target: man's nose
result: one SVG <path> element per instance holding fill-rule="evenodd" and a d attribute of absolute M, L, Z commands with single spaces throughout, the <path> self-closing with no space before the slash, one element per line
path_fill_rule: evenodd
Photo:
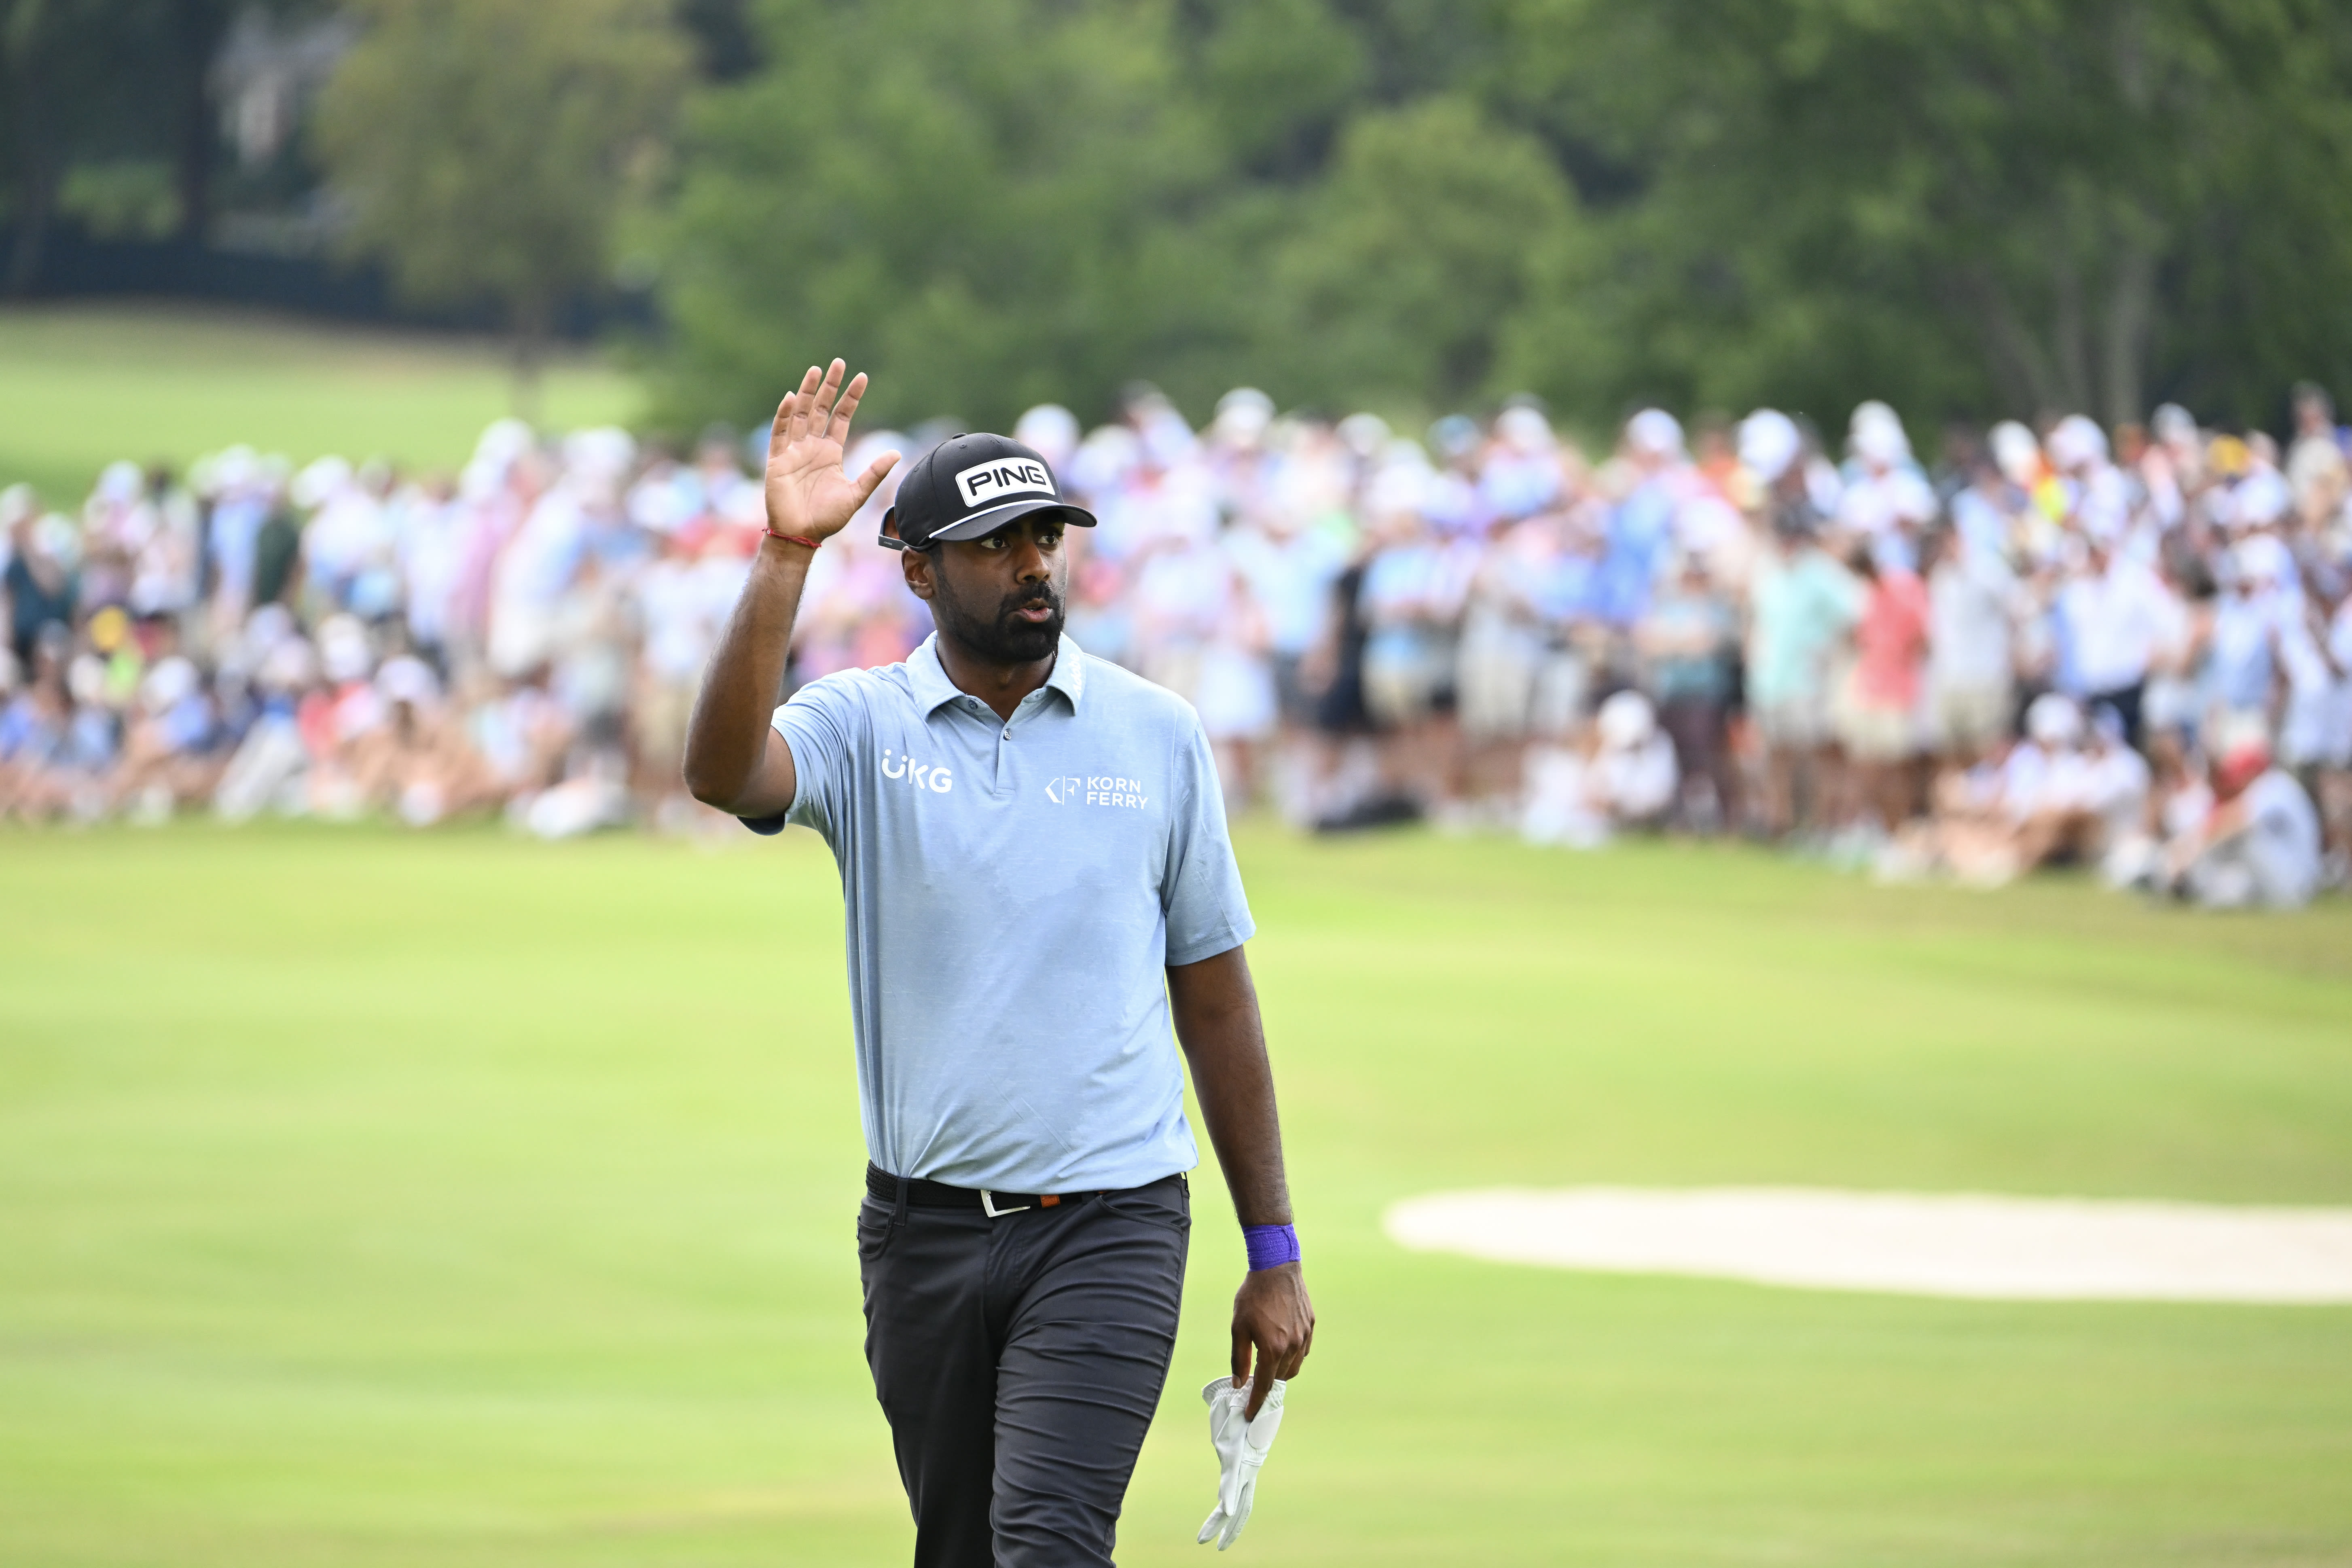
<path fill-rule="evenodd" d="M 1046 580 L 1051 573 L 1045 554 L 1034 540 L 1024 533 L 1017 538 L 1014 547 L 1015 554 L 1014 568 L 1017 581 L 1025 584 Z"/>

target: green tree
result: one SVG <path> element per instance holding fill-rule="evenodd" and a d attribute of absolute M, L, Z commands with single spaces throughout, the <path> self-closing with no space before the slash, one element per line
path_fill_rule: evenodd
<path fill-rule="evenodd" d="M 1609 259 L 1590 281 L 1592 300 L 1621 328 L 1620 386 L 1725 405 L 1769 397 L 1828 408 L 1882 395 L 1927 415 L 2080 407 L 2115 421 L 2141 417 L 2155 394 L 2200 388 L 2210 395 L 2345 363 L 2352 343 L 2352 300 L 2337 269 L 2352 238 L 2346 88 L 2352 85 L 2352 34 L 2342 8 L 2314 0 L 1751 0 L 1733 7 L 1690 0 L 1614 7 L 1592 0 L 1509 0 L 1500 95 L 1521 113 L 1598 146 L 1633 174 L 1638 195 L 1611 214 Z M 2252 275 L 2273 285 L 2262 320 L 2295 321 L 2296 345 L 2265 344 L 2227 300 Z M 2230 342 L 2209 331 L 2219 311 L 2238 318 Z"/>
<path fill-rule="evenodd" d="M 537 373 L 559 309 L 566 299 L 607 282 L 617 222 L 659 177 L 664 137 L 688 72 L 688 50 L 661 0 L 367 0 L 368 28 L 320 96 L 319 141 L 332 188 L 351 207 L 352 249 L 385 259 L 401 290 L 422 304 L 498 302 L 512 332 L 519 404 L 535 413 Z"/>
<path fill-rule="evenodd" d="M 0 0 L 0 189 L 15 237 L 5 281 L 12 292 L 32 284 L 60 213 L 100 234 L 172 235 L 201 246 L 210 228 L 215 166 L 223 135 L 212 70 L 234 9 L 257 9 L 285 14 L 320 9 L 329 0 Z"/>
<path fill-rule="evenodd" d="M 156 106 L 169 88 L 156 69 L 160 58 L 152 41 L 172 21 L 163 0 L 0 0 L 0 176 L 5 178 L 5 213 L 14 232 L 4 280 L 5 291 L 21 294 L 33 285 L 76 166 L 100 162 L 119 165 L 155 151 L 162 139 Z"/>
<path fill-rule="evenodd" d="M 945 411 L 999 425 L 1026 404 L 1052 396 L 1100 408 L 1121 380 L 1243 340 L 1236 297 L 1218 262 L 1223 149 L 1178 82 L 1178 39 L 1164 8 L 1146 4 L 1046 5 L 1034 0 L 775 0 L 759 13 L 769 66 L 749 80 L 705 91 L 689 114 L 684 176 L 672 217 L 663 297 L 679 342 L 668 381 L 672 417 L 733 416 L 772 404 L 780 386 L 814 357 L 838 353 L 875 373 L 870 414 L 876 424 Z"/>
<path fill-rule="evenodd" d="M 1349 123 L 1328 178 L 1313 197 L 1304 220 L 1284 241 L 1274 268 L 1283 315 L 1278 355 L 1288 367 L 1268 366 L 1270 380 L 1333 404 L 1370 400 L 1399 407 L 1452 406 L 1517 388 L 1502 384 L 1525 368 L 1504 350 L 1532 311 L 1545 310 L 1559 331 L 1574 331 L 1559 314 L 1563 274 L 1573 274 L 1580 240 L 1573 194 L 1558 165 L 1535 138 L 1496 126 L 1464 98 L 1437 98 L 1396 110 L 1365 113 Z"/>
<path fill-rule="evenodd" d="M 1460 98 L 1417 105 L 1481 53 L 1491 32 L 1410 0 L 768 0 L 756 11 L 765 67 L 747 79 L 703 90 L 690 110 L 662 293 L 677 340 L 665 374 L 669 420 L 748 416 L 814 356 L 838 352 L 874 370 L 873 414 L 885 422 L 941 412 L 998 425 L 1043 397 L 1103 415 L 1129 378 L 1149 378 L 1197 413 L 1237 381 L 1255 381 L 1283 396 L 1426 398 L 1484 389 L 1496 331 L 1573 228 L 1568 186 L 1538 142 L 1490 123 Z"/>

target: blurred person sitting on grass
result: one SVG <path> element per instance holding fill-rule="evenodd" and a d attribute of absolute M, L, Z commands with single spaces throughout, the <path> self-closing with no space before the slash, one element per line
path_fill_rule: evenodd
<path fill-rule="evenodd" d="M 385 710 L 384 721 L 362 734 L 352 747 L 352 773 L 363 800 L 374 808 L 387 810 L 412 826 L 423 826 L 491 805 L 499 798 L 491 772 L 467 739 L 462 726 L 448 710 L 430 668 L 415 656 L 400 656 L 385 662 L 374 682 Z"/>
<path fill-rule="evenodd" d="M 1578 742 L 1533 748 L 1528 754 L 1527 796 L 1520 821 L 1521 837 L 1530 843 L 1589 849 L 1602 847 L 1618 832 L 1662 826 L 1675 801 L 1679 781 L 1673 742 L 1656 724 L 1654 709 L 1642 693 L 1622 689 L 1606 700 Z"/>
<path fill-rule="evenodd" d="M 61 626 L 46 628 L 37 648 L 34 678 L 26 692 L 10 705 L 6 738 L 10 742 L 8 793 L 0 801 L 0 816 L 40 822 L 68 816 L 88 822 L 104 815 L 107 782 L 119 752 L 118 721 L 109 705 L 106 663 L 93 653 L 73 654 L 71 637 Z"/>
<path fill-rule="evenodd" d="M 2322 867 L 2318 817 L 2310 800 L 2293 775 L 2273 764 L 2269 742 L 2258 726 L 2241 720 L 2228 726 L 2210 769 L 2211 809 L 2167 845 L 2154 883 L 2158 889 L 2209 909 L 2295 909 L 2308 902 L 2318 888 Z"/>
<path fill-rule="evenodd" d="M 127 724 L 121 757 L 110 782 L 110 806 L 130 810 L 142 821 L 163 821 L 181 806 L 210 797 L 224 770 L 227 758 L 219 749 L 220 729 L 213 700 L 192 660 L 174 654 L 158 661 L 142 679 L 136 705 Z"/>
<path fill-rule="evenodd" d="M 2054 692 L 2038 698 L 2028 711 L 2026 737 L 1966 772 L 1948 774 L 1937 782 L 1934 815 L 1903 833 L 1878 862 L 1882 875 L 1910 876 L 1942 869 L 1974 886 L 1999 886 L 2053 858 L 2078 858 L 2098 847 L 2105 819 L 2095 808 L 2093 764 L 2083 749 L 2084 720 L 2077 705 Z"/>
<path fill-rule="evenodd" d="M 320 624 L 318 639 L 319 667 L 324 683 L 305 694 L 297 710 L 296 721 L 307 754 L 304 810 L 332 820 L 352 820 L 366 808 L 365 794 L 356 775 L 357 748 L 362 737 L 383 722 L 384 703 L 374 684 L 375 654 L 364 626 L 349 614 L 337 614 Z"/>

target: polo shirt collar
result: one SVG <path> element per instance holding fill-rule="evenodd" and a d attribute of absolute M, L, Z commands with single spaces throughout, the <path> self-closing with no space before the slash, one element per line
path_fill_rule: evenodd
<path fill-rule="evenodd" d="M 1074 714 L 1078 710 L 1085 683 L 1084 653 L 1067 635 L 1064 633 L 1059 641 L 1055 668 L 1045 683 L 1045 689 L 1060 691 L 1068 702 Z"/>
<path fill-rule="evenodd" d="M 937 652 L 938 635 L 935 630 L 907 659 L 910 693 L 926 718 L 939 707 L 966 695 L 950 679 Z M 1060 637 L 1054 668 L 1044 689 L 1061 692 L 1075 713 L 1080 706 L 1085 682 L 1082 649 L 1066 634 Z"/>
<path fill-rule="evenodd" d="M 937 651 L 937 635 L 935 631 L 907 658 L 910 693 L 926 717 L 940 706 L 965 695 L 953 683 L 945 671 Z"/>

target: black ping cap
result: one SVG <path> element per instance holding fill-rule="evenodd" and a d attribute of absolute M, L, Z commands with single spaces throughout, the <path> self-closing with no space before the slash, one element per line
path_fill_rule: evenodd
<path fill-rule="evenodd" d="M 881 542 L 893 548 L 924 549 L 937 542 L 978 539 L 1034 512 L 1055 511 L 1069 525 L 1093 527 L 1097 521 L 1089 512 L 1063 500 L 1057 481 L 1043 457 L 1032 448 L 1001 435 L 976 433 L 957 435 L 919 458 L 908 468 L 882 524 Z"/>

